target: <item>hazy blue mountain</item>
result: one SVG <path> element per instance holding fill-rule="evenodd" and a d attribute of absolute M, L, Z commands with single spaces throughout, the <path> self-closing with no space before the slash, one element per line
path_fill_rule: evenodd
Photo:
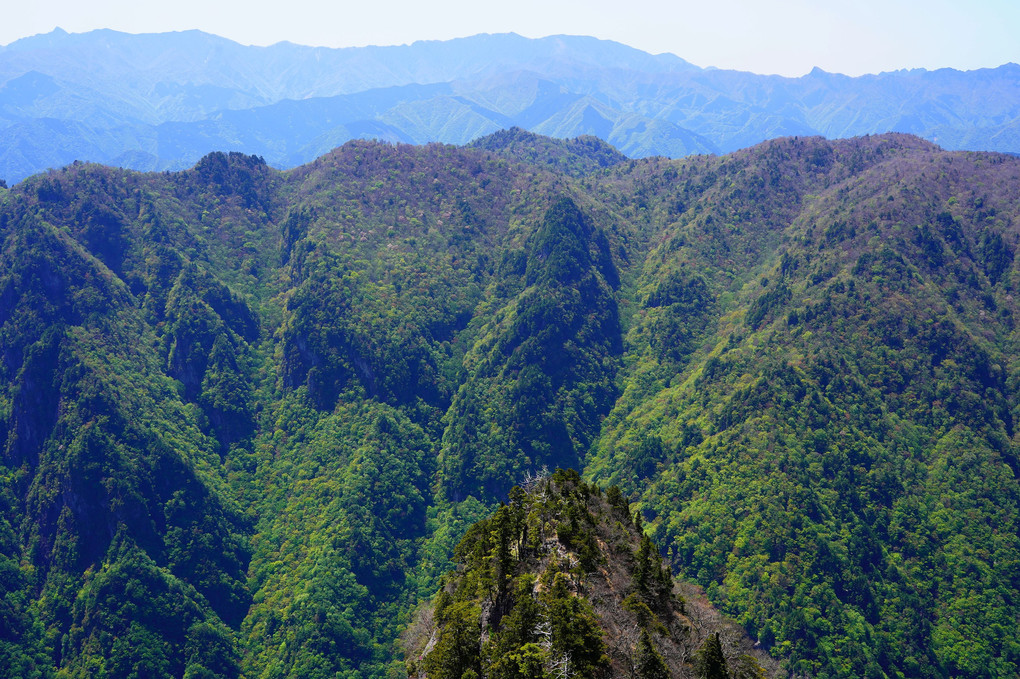
<path fill-rule="evenodd" d="M 482 35 L 447 41 L 421 41 L 409 46 L 332 49 L 281 43 L 267 47 L 246 46 L 198 31 L 135 35 L 105 29 L 77 35 L 58 31 L 21 40 L 0 49 L 0 81 L 7 82 L 31 73 L 51 80 L 45 91 L 36 91 L 25 112 L 36 116 L 69 89 L 75 92 L 86 85 L 105 97 L 107 105 L 151 123 L 200 119 L 211 111 L 248 108 L 287 99 L 332 96 L 406 84 L 448 82 L 487 73 L 523 70 L 552 74 L 574 65 L 598 66 L 607 62 L 639 72 L 661 73 L 695 68 L 673 55 L 654 56 L 616 43 L 578 36 L 558 36 L 532 40 L 514 34 Z"/>
<path fill-rule="evenodd" d="M 950 149 L 1020 152 L 1020 65 L 964 72 L 949 69 L 900 71 L 853 78 L 816 69 L 800 79 L 700 68 L 670 54 L 652 55 L 614 42 L 573 35 L 531 39 L 512 34 L 482 35 L 447 41 L 424 41 L 405 46 L 332 49 L 282 43 L 256 48 L 197 31 L 136 35 L 104 30 L 72 35 L 59 30 L 0 47 L 0 176 L 11 182 L 76 159 L 126 164 L 136 169 L 182 169 L 212 150 L 234 150 L 261 156 L 281 169 L 304 163 L 351 138 L 376 138 L 389 141 L 462 143 L 513 126 L 556 137 L 598 136 L 632 157 L 728 152 L 779 136 L 818 135 L 834 138 L 895 131 L 916 134 Z"/>

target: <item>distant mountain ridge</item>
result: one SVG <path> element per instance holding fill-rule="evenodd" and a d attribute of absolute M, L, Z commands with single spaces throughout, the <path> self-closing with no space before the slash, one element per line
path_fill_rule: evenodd
<path fill-rule="evenodd" d="M 413 143 L 440 142 L 462 144 L 512 125 L 553 137 L 598 136 L 632 157 L 728 152 L 779 136 L 816 135 L 837 138 L 894 131 L 916 134 L 950 149 L 1020 152 L 1020 65 L 964 72 L 949 69 L 899 71 L 853 78 L 816 69 L 800 79 L 700 68 L 672 54 L 653 55 L 614 42 L 576 35 L 530 39 L 514 34 L 481 35 L 446 41 L 424 41 L 402 46 L 331 49 L 280 43 L 267 47 L 246 46 L 199 31 L 136 35 L 104 30 L 74 35 L 58 30 L 0 47 L 0 176 L 12 184 L 28 175 L 80 159 L 146 170 L 183 169 L 215 149 L 257 154 L 281 169 L 304 163 L 354 137 Z"/>

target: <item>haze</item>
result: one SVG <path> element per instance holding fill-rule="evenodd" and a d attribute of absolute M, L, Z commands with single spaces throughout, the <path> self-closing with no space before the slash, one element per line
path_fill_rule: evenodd
<path fill-rule="evenodd" d="M 963 70 L 1020 62 L 1020 4 L 1007 0 L 975 0 L 964 4 L 942 0 L 864 0 L 854 3 L 800 0 L 765 3 L 752 0 L 680 1 L 635 0 L 625 3 L 602 0 L 520 0 L 511 4 L 485 5 L 466 0 L 446 0 L 432 3 L 386 0 L 371 3 L 342 1 L 333 3 L 299 0 L 289 2 L 180 0 L 173 3 L 138 3 L 133 0 L 102 0 L 86 3 L 52 0 L 34 3 L 18 3 L 5 9 L 0 44 L 60 27 L 71 33 L 106 28 L 135 33 L 199 29 L 246 44 L 266 45 L 281 41 L 332 47 L 403 44 L 418 40 L 447 39 L 481 33 L 515 32 L 528 37 L 562 34 L 590 35 L 621 42 L 653 53 L 671 52 L 697 65 L 797 76 L 816 68 L 852 75 L 902 69 L 951 67 Z"/>

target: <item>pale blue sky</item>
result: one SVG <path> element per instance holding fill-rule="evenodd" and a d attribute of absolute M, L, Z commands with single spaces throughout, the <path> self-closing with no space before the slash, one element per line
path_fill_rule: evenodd
<path fill-rule="evenodd" d="M 197 28 L 247 44 L 265 45 L 280 41 L 333 47 L 401 44 L 424 39 L 445 39 L 485 32 L 515 32 L 530 37 L 567 33 L 611 39 L 654 53 L 671 52 L 698 65 L 801 76 L 815 66 L 851 75 L 914 67 L 970 69 L 1020 61 L 1020 0 L 790 0 L 781 2 L 762 0 L 713 0 L 665 2 L 654 0 L 514 0 L 504 3 L 486 3 L 479 0 L 442 0 L 433 2 L 398 0 L 323 1 L 307 0 L 178 0 L 157 3 L 140 0 L 36 0 L 9 4 L 0 15 L 0 45 L 59 26 L 72 33 L 105 27 L 135 33 Z"/>

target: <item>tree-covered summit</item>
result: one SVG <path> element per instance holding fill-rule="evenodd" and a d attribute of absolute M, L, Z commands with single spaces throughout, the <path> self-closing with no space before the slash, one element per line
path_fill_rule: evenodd
<path fill-rule="evenodd" d="M 409 677 L 454 678 L 490 676 L 502 678 L 585 677 L 636 677 L 640 679 L 720 676 L 766 677 L 762 664 L 774 665 L 731 624 L 706 616 L 703 604 L 685 602 L 657 548 L 641 530 L 640 514 L 631 514 L 629 504 L 616 485 L 603 492 L 599 486 L 586 484 L 573 469 L 529 477 L 525 489 L 516 486 L 491 516 L 472 525 L 456 548 L 457 568 L 446 575 L 437 596 L 420 610 L 405 639 Z M 720 629 L 727 640 L 725 656 L 719 639 Z"/>

